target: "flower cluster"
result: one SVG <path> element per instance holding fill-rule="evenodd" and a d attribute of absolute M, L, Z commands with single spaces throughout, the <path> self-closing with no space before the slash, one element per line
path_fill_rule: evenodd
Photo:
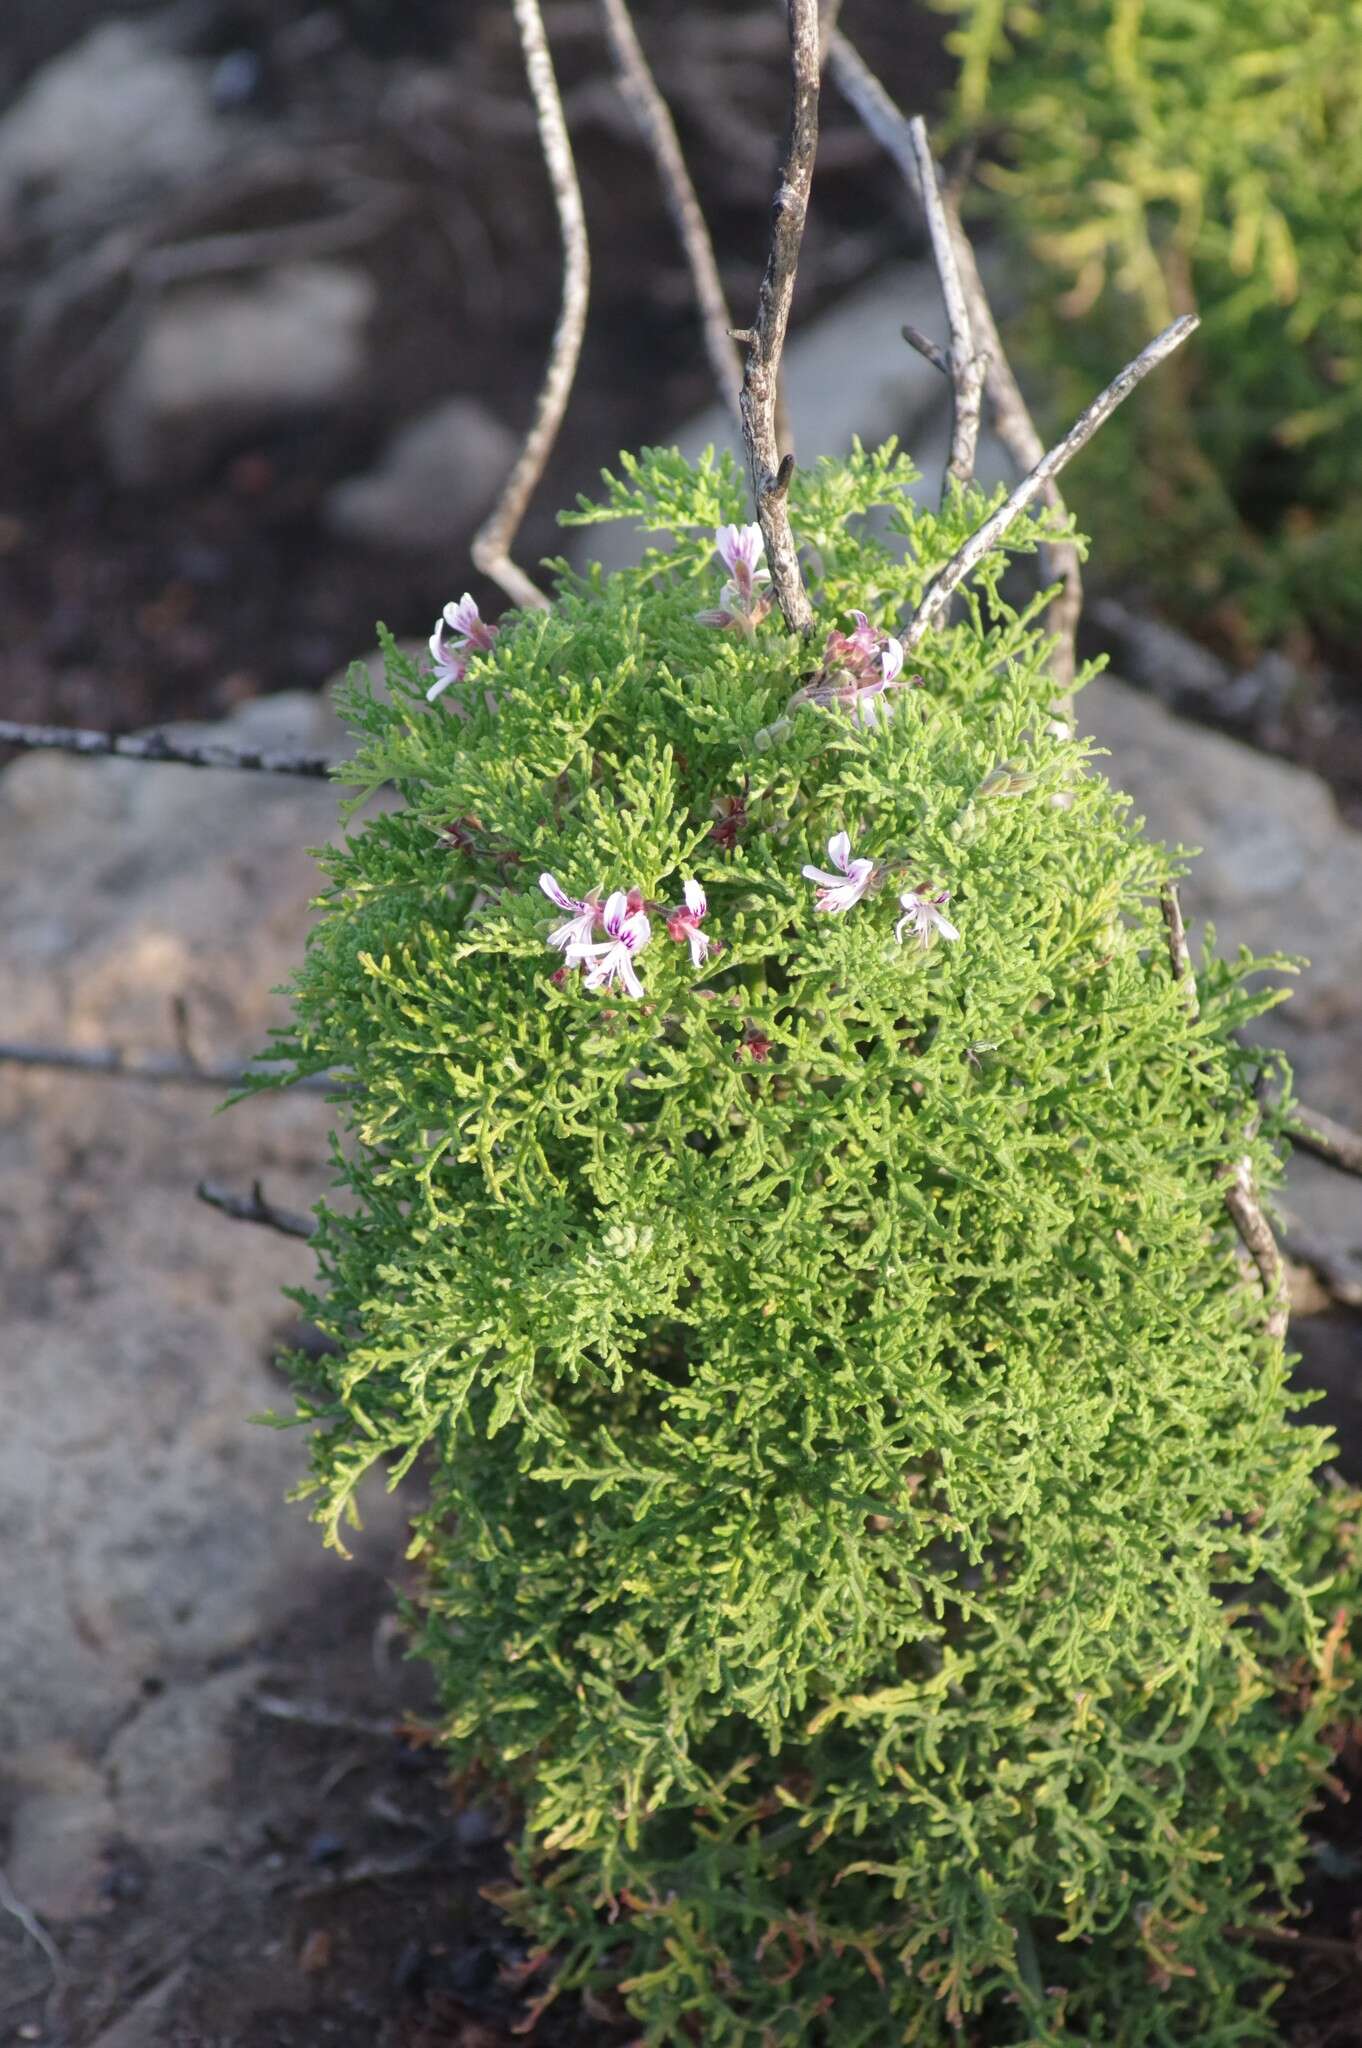
<path fill-rule="evenodd" d="M 835 628 L 828 635 L 819 672 L 791 698 L 787 714 L 805 703 L 847 710 L 865 728 L 874 729 L 882 718 L 887 724 L 893 708 L 885 693 L 921 681 L 921 677 L 903 678 L 904 650 L 898 639 L 872 626 L 864 612 L 854 610 L 855 629 L 848 635 Z"/>
<path fill-rule="evenodd" d="M 816 885 L 815 911 L 826 913 L 843 913 L 850 909 L 883 880 L 883 871 L 879 863 L 865 857 L 852 857 L 850 836 L 843 830 L 828 841 L 828 853 L 836 873 L 805 864 L 802 874 Z M 944 914 L 944 905 L 951 899 L 949 889 L 933 893 L 922 885 L 900 892 L 898 901 L 905 914 L 895 926 L 895 940 L 901 944 L 906 930 L 912 930 L 925 950 L 936 936 L 952 942 L 960 937 L 959 931 Z"/>
<path fill-rule="evenodd" d="M 465 677 L 470 652 L 486 652 L 490 650 L 498 630 L 497 626 L 482 621 L 477 603 L 467 592 L 457 604 L 451 602 L 445 606 L 430 638 L 429 646 L 434 666 L 434 679 L 426 692 L 427 700 L 433 702 L 452 684 Z"/>
<path fill-rule="evenodd" d="M 640 890 L 614 891 L 603 902 L 595 892 L 579 900 L 568 896 L 556 879 L 547 872 L 540 874 L 539 888 L 558 907 L 571 915 L 548 935 L 547 944 L 564 955 L 562 974 L 574 968 L 585 969 L 585 985 L 592 990 L 620 983 L 636 1000 L 646 993 L 632 963 L 651 941 L 653 933 L 647 905 Z M 683 883 L 683 903 L 666 916 L 666 929 L 671 939 L 688 944 L 693 965 L 699 968 L 719 945 L 700 928 L 708 912 L 706 893 L 698 882 L 690 878 Z M 597 925 L 605 931 L 605 940 L 595 939 Z"/>
<path fill-rule="evenodd" d="M 550 872 L 540 874 L 539 888 L 560 909 L 570 914 L 546 936 L 548 946 L 564 955 L 564 965 L 553 978 L 561 981 L 570 969 L 584 969 L 585 986 L 594 989 L 621 984 L 632 997 L 641 998 L 645 992 L 633 964 L 650 942 L 654 933 L 648 912 L 660 906 L 647 903 L 639 889 L 613 891 L 603 902 L 598 892 L 573 899 Z M 845 913 L 881 884 L 885 869 L 873 858 L 852 856 L 850 835 L 843 830 L 828 840 L 828 851 L 835 873 L 806 864 L 801 873 L 816 885 L 815 911 L 823 913 Z M 723 947 L 701 928 L 708 913 L 707 895 L 697 880 L 683 881 L 683 903 L 665 914 L 665 929 L 671 940 L 688 945 L 693 966 L 698 969 Z M 905 914 L 895 926 L 895 939 L 901 944 L 905 930 L 912 930 L 925 950 L 936 936 L 955 941 L 961 935 L 943 912 L 951 893 L 919 887 L 901 892 L 898 900 Z M 598 925 L 607 936 L 596 938 Z"/>

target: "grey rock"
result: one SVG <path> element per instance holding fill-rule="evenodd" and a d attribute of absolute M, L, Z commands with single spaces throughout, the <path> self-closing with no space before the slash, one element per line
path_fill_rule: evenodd
<path fill-rule="evenodd" d="M 226 1819 L 224 1801 L 232 1760 L 231 1722 L 243 1699 L 259 1684 L 260 1668 L 249 1663 L 193 1683 L 176 1684 L 148 1702 L 117 1734 L 106 1755 L 105 1764 L 121 1835 L 145 1848 L 168 1855 L 183 1855 L 222 1839 Z"/>
<path fill-rule="evenodd" d="M 1143 693 L 1104 675 L 1086 688 L 1077 699 L 1078 724 L 1111 753 L 1095 767 L 1131 796 L 1152 833 L 1174 846 L 1201 849 L 1179 891 L 1195 961 L 1205 925 L 1212 925 L 1222 954 L 1244 945 L 1258 955 L 1282 954 L 1306 960 L 1287 1001 L 1254 1024 L 1252 1037 L 1287 1051 L 1302 1099 L 1355 1128 L 1362 1123 L 1362 856 L 1362 836 L 1342 822 L 1328 787 L 1310 771 L 1257 752 L 1234 738 L 1181 720 Z M 1297 1150 L 1292 1159 L 1282 1206 L 1308 1235 L 1344 1256 L 1362 1252 L 1362 1183 Z"/>
<path fill-rule="evenodd" d="M 342 537 L 377 547 L 414 553 L 465 550 L 471 530 L 490 507 L 513 464 L 518 446 L 515 436 L 476 399 L 454 396 L 400 426 L 372 471 L 342 482 L 329 493 L 325 506 L 326 523 Z"/>
<path fill-rule="evenodd" d="M 214 118 L 208 67 L 166 48 L 152 22 L 108 21 L 41 68 L 0 123 L 0 222 L 21 217 L 42 232 L 78 230 L 113 217 L 127 202 L 201 178 L 224 159 L 239 132 Z"/>
<path fill-rule="evenodd" d="M 11 1888 L 40 1919 L 68 1920 L 99 1910 L 105 1853 L 117 1834 L 118 1821 L 102 1770 L 68 1742 L 44 1743 L 17 1761 L 5 1784 L 10 1806 L 5 1864 Z"/>
<path fill-rule="evenodd" d="M 305 1468 L 305 1438 L 253 1427 L 251 1417 L 291 1403 L 269 1360 L 293 1313 L 280 1291 L 311 1277 L 307 1245 L 227 1220 L 193 1199 L 200 1176 L 247 1188 L 257 1172 L 280 1205 L 305 1210 L 331 1183 L 325 1142 L 333 1111 L 317 1096 L 265 1098 L 216 1117 L 216 1092 L 0 1066 L 0 1394 L 7 1420 L 0 1442 L 0 1533 L 24 1569 L 10 1574 L 0 1619 L 0 1770 L 12 1777 L 9 1806 L 33 1794 L 35 1755 L 56 1742 L 96 1766 L 112 1740 L 133 1786 L 146 1681 L 195 1689 L 307 1603 L 344 1596 L 347 1570 L 285 1496 Z M 287 1012 L 275 988 L 298 963 L 319 878 L 307 851 L 338 833 L 335 789 L 283 778 L 33 754 L 0 774 L 0 982 L 6 1037 L 171 1052 L 173 998 L 186 999 L 192 1044 L 206 1062 L 229 1064 L 250 1056 Z M 325 702 L 300 693 L 248 705 L 215 732 L 231 742 L 344 753 L 343 736 Z M 403 1506 L 375 1488 L 356 1553 L 386 1567 L 403 1529 Z M 44 1826 L 55 1840 L 68 1825 L 54 1803 L 30 1811 L 29 1856 L 41 1864 Z M 186 1801 L 214 1757 L 184 1750 Z"/>
<path fill-rule="evenodd" d="M 288 265 L 253 278 L 189 285 L 167 292 L 149 313 L 130 360 L 102 402 L 99 425 L 107 458 L 114 475 L 125 484 L 144 484 L 193 474 L 238 436 L 267 428 L 283 417 L 332 412 L 356 390 L 367 364 L 366 329 L 376 296 L 372 278 L 355 265 L 320 261 Z"/>

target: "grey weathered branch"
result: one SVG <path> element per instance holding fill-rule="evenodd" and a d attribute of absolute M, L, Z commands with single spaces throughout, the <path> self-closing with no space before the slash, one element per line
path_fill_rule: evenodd
<path fill-rule="evenodd" d="M 1362 1135 L 1331 1118 L 1302 1104 L 1297 1104 L 1289 1130 L 1294 1144 L 1313 1153 L 1339 1169 L 1357 1175 L 1362 1175 Z"/>
<path fill-rule="evenodd" d="M 158 1055 L 135 1056 L 118 1047 L 64 1047 L 18 1042 L 0 1042 L 0 1064 L 69 1071 L 92 1076 L 110 1076 L 162 1085 L 183 1085 L 210 1088 L 218 1092 L 237 1089 L 264 1078 L 264 1073 L 236 1066 L 204 1065 L 177 1057 Z M 332 1095 L 343 1091 L 345 1082 L 329 1072 L 303 1074 L 287 1082 L 290 1089 Z"/>
<path fill-rule="evenodd" d="M 777 427 L 779 374 L 816 156 L 821 58 L 818 0 L 787 0 L 791 69 L 790 116 L 773 208 L 770 238 L 755 327 L 733 337 L 747 350 L 739 408 L 754 497 L 770 569 L 773 593 L 789 630 L 807 634 L 815 618 L 804 586 L 786 501 L 793 461 L 780 455 Z"/>
<path fill-rule="evenodd" d="M 905 653 L 913 651 L 946 611 L 952 595 L 1056 474 L 1086 445 L 1113 411 L 1146 376 L 1196 330 L 1200 320 L 1194 315 L 1183 315 L 1152 340 L 1091 403 L 1060 442 L 1050 449 L 1023 479 L 1000 508 L 983 522 L 931 581 L 912 620 L 902 637 Z"/>
<path fill-rule="evenodd" d="M 599 0 L 620 86 L 651 151 L 690 272 L 701 319 L 707 354 L 722 400 L 740 427 L 739 392 L 743 372 L 742 360 L 732 338 L 733 319 L 725 295 L 708 230 L 668 107 L 656 84 L 635 31 L 626 0 Z"/>
<path fill-rule="evenodd" d="M 970 308 L 977 345 L 987 358 L 986 389 L 993 411 L 995 429 L 1019 471 L 1027 473 L 1043 460 L 1044 446 L 1004 350 L 973 251 L 954 200 L 948 195 L 944 201 L 957 251 L 966 298 Z M 1076 670 L 1076 638 L 1084 598 L 1079 550 L 1074 540 L 1062 539 L 1048 542 L 1040 553 L 1043 579 L 1062 584 L 1050 613 L 1049 624 L 1057 639 L 1050 670 L 1065 695 L 1071 690 Z M 1066 519 L 1068 511 L 1053 475 L 1043 487 L 1043 500 L 1059 521 Z"/>
<path fill-rule="evenodd" d="M 249 1195 L 244 1195 L 206 1179 L 199 1181 L 195 1191 L 198 1199 L 231 1218 L 267 1227 L 281 1234 L 303 1239 L 312 1238 L 316 1227 L 314 1218 L 276 1206 L 265 1198 L 261 1181 L 257 1178 L 252 1183 Z"/>
<path fill-rule="evenodd" d="M 573 384 L 585 328 L 589 291 L 589 254 L 585 218 L 576 170 L 538 0 L 512 0 L 542 147 L 557 210 L 564 255 L 563 292 L 545 378 L 521 452 L 492 512 L 473 540 L 471 552 L 476 567 L 495 581 L 514 605 L 545 608 L 549 599 L 513 560 L 510 552 L 531 496 L 543 472 L 563 418 Z"/>
<path fill-rule="evenodd" d="M 950 338 L 948 367 L 953 393 L 951 448 L 942 484 L 943 503 L 952 480 L 965 485 L 973 480 L 987 361 L 977 342 L 959 267 L 957 243 L 946 211 L 938 170 L 932 155 L 925 122 L 917 117 L 909 122 L 909 137 L 918 175 L 918 183 L 946 311 Z"/>
<path fill-rule="evenodd" d="M 86 756 L 106 756 L 203 768 L 215 768 L 323 779 L 338 773 L 348 764 L 325 756 L 234 747 L 217 741 L 197 742 L 173 739 L 160 730 L 131 736 L 87 729 L 48 726 L 0 720 L 0 746 L 65 751 Z"/>
<path fill-rule="evenodd" d="M 978 352 L 986 357 L 985 389 L 993 411 L 996 429 L 1020 473 L 1028 473 L 1044 458 L 1044 447 L 1004 350 L 974 254 L 953 196 L 942 196 Z M 829 40 L 829 65 L 835 82 L 866 127 L 894 161 L 920 202 L 924 196 L 910 133 L 910 123 L 846 37 L 837 32 Z M 1042 571 L 1047 581 L 1057 580 L 1063 585 L 1049 619 L 1057 640 L 1052 665 L 1055 681 L 1066 694 L 1072 684 L 1076 667 L 1075 641 L 1083 597 L 1078 548 L 1072 541 L 1054 541 L 1042 551 Z M 947 359 L 914 330 L 904 329 L 906 339 L 947 375 L 951 372 Z M 1060 520 L 1067 512 L 1053 476 L 1044 487 L 1044 500 Z"/>

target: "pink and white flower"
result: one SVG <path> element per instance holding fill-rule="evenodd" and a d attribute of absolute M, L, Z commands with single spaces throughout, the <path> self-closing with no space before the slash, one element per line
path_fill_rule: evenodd
<path fill-rule="evenodd" d="M 667 934 L 675 941 L 689 941 L 692 965 L 698 968 L 703 965 L 711 947 L 716 947 L 716 942 L 698 928 L 707 913 L 707 898 L 701 885 L 692 879 L 683 883 L 684 907 L 670 914 L 666 923 Z"/>
<path fill-rule="evenodd" d="M 895 938 L 901 944 L 905 930 L 911 929 L 925 951 L 938 933 L 945 941 L 959 940 L 960 932 L 944 914 L 943 906 L 950 900 L 950 890 L 933 893 L 920 887 L 914 890 L 901 892 L 898 900 L 906 915 L 896 923 Z"/>
<path fill-rule="evenodd" d="M 733 627 L 750 634 L 771 609 L 770 596 L 759 593 L 758 586 L 770 582 L 769 570 L 759 565 L 764 549 L 760 525 L 753 523 L 740 527 L 732 524 L 715 530 L 715 547 L 731 579 L 721 590 L 719 609 L 697 614 L 698 623 L 721 628 Z"/>
<path fill-rule="evenodd" d="M 861 900 L 877 877 L 876 861 L 864 857 L 852 858 L 850 836 L 844 831 L 834 835 L 828 842 L 828 854 L 837 873 L 829 873 L 812 865 L 804 865 L 802 874 L 817 885 L 815 908 L 819 913 L 843 913 Z"/>
<path fill-rule="evenodd" d="M 609 937 L 606 943 L 598 942 L 583 950 L 582 958 L 591 957 L 592 961 L 586 976 L 586 987 L 596 989 L 620 982 L 631 996 L 642 999 L 645 991 L 633 967 L 634 958 L 649 944 L 652 935 L 650 922 L 645 911 L 629 909 L 629 897 L 624 891 L 614 891 L 606 902 L 600 918 Z"/>
<path fill-rule="evenodd" d="M 427 700 L 432 702 L 453 683 L 463 680 L 467 669 L 467 658 L 470 651 L 489 652 L 499 628 L 481 620 L 478 603 L 466 592 L 457 604 L 452 601 L 445 606 L 429 641 L 430 652 L 435 666 L 434 680 L 426 692 Z"/>
<path fill-rule="evenodd" d="M 594 929 L 601 912 L 600 901 L 591 898 L 583 899 L 570 898 L 551 874 L 544 872 L 539 877 L 539 887 L 558 908 L 574 913 L 566 921 L 549 934 L 547 942 L 550 947 L 564 952 L 566 968 L 578 966 L 591 959 L 597 949 L 593 941 Z"/>

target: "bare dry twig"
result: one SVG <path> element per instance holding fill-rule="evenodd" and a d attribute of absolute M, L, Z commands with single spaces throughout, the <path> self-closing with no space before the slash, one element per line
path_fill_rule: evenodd
<path fill-rule="evenodd" d="M 986 357 L 985 389 L 993 410 L 996 430 L 1021 474 L 1031 471 L 1044 457 L 1044 447 L 1004 350 L 974 254 L 953 196 L 942 195 L 977 350 Z M 829 40 L 829 65 L 836 84 L 865 126 L 900 169 L 911 190 L 922 200 L 924 196 L 910 133 L 910 123 L 846 37 L 837 32 Z M 1072 541 L 1055 541 L 1042 551 L 1042 572 L 1048 580 L 1059 580 L 1063 586 L 1049 621 L 1058 638 L 1051 671 L 1063 692 L 1070 690 L 1076 669 L 1075 640 L 1083 596 L 1078 548 Z M 905 339 L 946 375 L 951 373 L 948 359 L 914 329 L 904 328 Z M 1043 489 L 1045 501 L 1060 519 L 1065 516 L 1064 503 L 1052 476 Z"/>
<path fill-rule="evenodd" d="M 786 501 L 794 458 L 780 455 L 777 422 L 779 376 L 817 149 L 821 54 L 818 0 L 788 0 L 791 89 L 790 117 L 773 207 L 771 232 L 755 327 L 735 333 L 734 339 L 747 350 L 739 409 L 756 508 L 764 539 L 774 594 L 788 629 L 802 634 L 811 631 L 815 618 L 803 581 Z"/>
<path fill-rule="evenodd" d="M 262 1182 L 257 1178 L 252 1183 L 250 1195 L 243 1195 L 206 1179 L 197 1183 L 196 1194 L 198 1199 L 229 1217 L 267 1227 L 281 1234 L 302 1239 L 311 1239 L 316 1227 L 314 1218 L 275 1206 L 264 1197 Z"/>
<path fill-rule="evenodd" d="M 65 751 L 85 756 L 107 756 L 201 768 L 227 769 L 325 780 L 348 764 L 325 756 L 233 747 L 217 741 L 198 742 L 174 740 L 159 730 L 130 736 L 89 729 L 57 727 L 0 720 L 0 746 Z"/>
<path fill-rule="evenodd" d="M 1043 460 L 1044 446 L 1004 350 L 973 251 L 954 200 L 948 195 L 945 202 L 978 345 L 987 357 L 986 388 L 992 408 L 996 431 L 1018 469 L 1027 474 Z M 1041 553 L 1041 572 L 1047 582 L 1058 580 L 1062 586 L 1048 619 L 1057 640 L 1050 670 L 1065 696 L 1071 691 L 1077 667 L 1076 638 L 1084 598 L 1078 545 L 1070 539 L 1047 542 Z M 1043 500 L 1059 520 L 1065 519 L 1068 512 L 1053 476 L 1044 484 Z"/>
<path fill-rule="evenodd" d="M 1126 396 L 1200 325 L 1196 315 L 1183 315 L 1152 340 L 1091 403 L 1060 442 L 1048 451 L 994 513 L 983 522 L 931 581 L 902 639 L 906 654 L 918 646 L 945 611 L 955 591 L 1056 474 L 1081 450 Z"/>
<path fill-rule="evenodd" d="M 741 427 L 739 395 L 743 363 L 732 337 L 733 322 L 702 210 L 687 169 L 670 111 L 653 77 L 635 31 L 626 0 L 598 0 L 623 93 L 650 148 L 687 261 L 701 317 L 707 354 L 723 402 Z"/>
<path fill-rule="evenodd" d="M 1245 1154 L 1223 1173 L 1227 1181 L 1225 1203 L 1242 1241 L 1258 1271 L 1268 1309 L 1266 1326 L 1269 1337 L 1280 1340 L 1285 1337 L 1289 1318 L 1289 1298 L 1285 1266 L 1273 1233 L 1259 1202 L 1250 1156 Z"/>
<path fill-rule="evenodd" d="M 573 383 L 586 324 L 590 271 L 587 232 L 579 182 L 538 0 L 512 0 L 542 147 L 557 210 L 564 253 L 563 293 L 545 378 L 522 449 L 491 515 L 474 537 L 471 550 L 474 565 L 495 581 L 514 605 L 546 609 L 549 599 L 512 560 L 510 551 L 532 494 L 543 472 L 564 415 Z"/>
<path fill-rule="evenodd" d="M 265 1077 L 264 1072 L 235 1065 L 206 1065 L 167 1055 L 136 1056 L 119 1047 L 63 1047 L 17 1042 L 0 1042 L 0 1063 L 40 1069 L 59 1069 L 92 1076 L 109 1076 L 161 1085 L 183 1085 L 210 1088 L 218 1092 L 236 1089 Z M 332 1073 L 307 1073 L 288 1080 L 290 1089 L 329 1095 L 343 1091 L 345 1082 Z"/>
<path fill-rule="evenodd" d="M 932 155 L 925 122 L 919 117 L 909 122 L 909 137 L 918 175 L 918 182 L 946 310 L 950 337 L 948 368 L 954 397 L 950 454 L 942 484 L 943 503 L 952 479 L 964 486 L 973 478 L 988 357 L 978 349 L 959 265 L 957 244 L 945 207 L 937 167 Z"/>
<path fill-rule="evenodd" d="M 403 1725 L 399 1717 L 359 1715 L 326 1703 L 292 1699 L 265 1690 L 248 1696 L 248 1704 L 262 1716 L 312 1728 L 339 1732 L 381 1740 L 394 1740 L 401 1735 Z"/>

